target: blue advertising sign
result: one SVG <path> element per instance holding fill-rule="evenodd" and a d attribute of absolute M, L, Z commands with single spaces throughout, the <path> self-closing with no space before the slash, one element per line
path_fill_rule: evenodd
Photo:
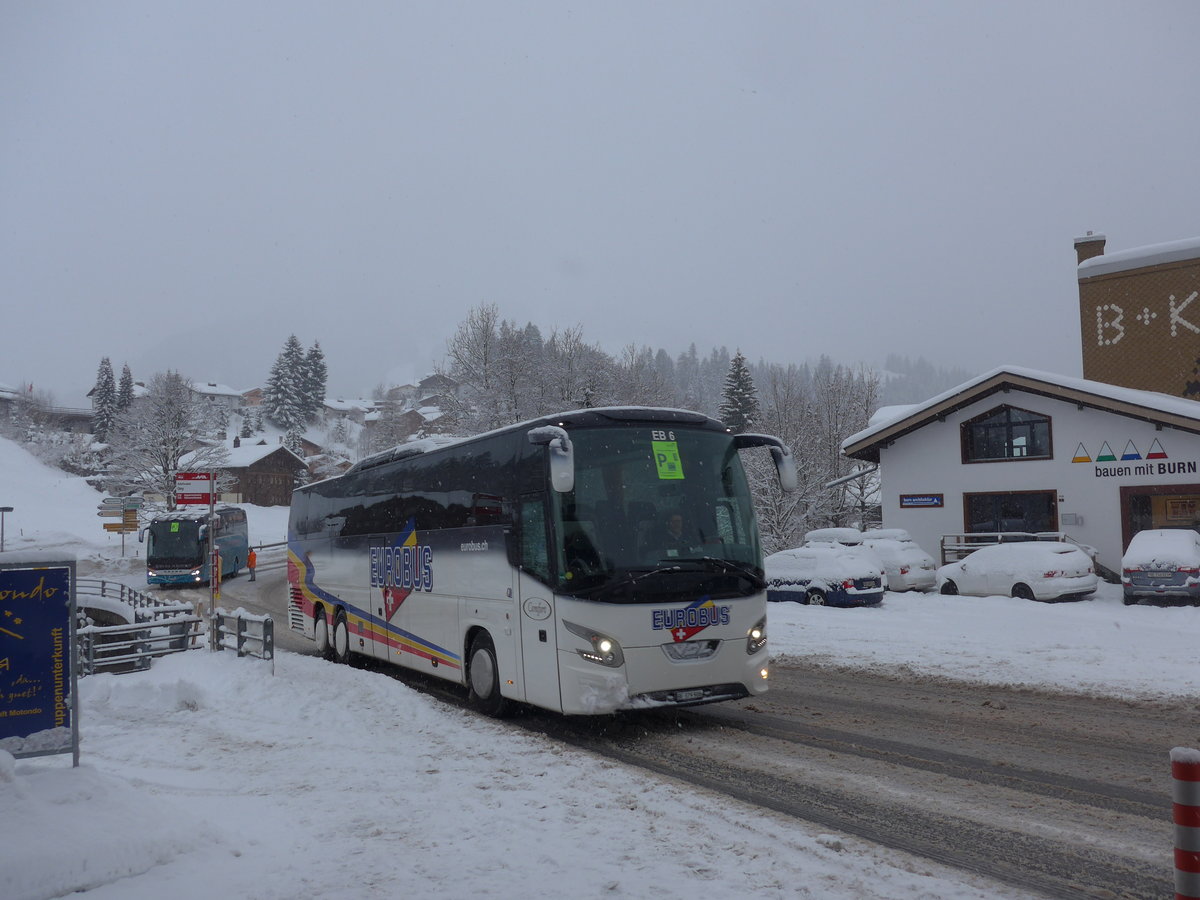
<path fill-rule="evenodd" d="M 942 508 L 944 504 L 944 495 L 940 493 L 935 494 L 903 494 L 899 495 L 899 504 L 901 508 Z"/>
<path fill-rule="evenodd" d="M 61 565 L 0 565 L 0 748 L 18 757 L 74 752 L 78 759 L 78 733 L 71 708 L 74 686 L 73 654 L 75 605 L 73 591 L 74 562 Z"/>

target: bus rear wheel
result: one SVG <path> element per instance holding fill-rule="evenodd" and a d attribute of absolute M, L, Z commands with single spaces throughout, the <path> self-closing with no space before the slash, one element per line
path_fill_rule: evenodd
<path fill-rule="evenodd" d="M 501 695 L 497 660 L 494 645 L 489 635 L 485 632 L 481 632 L 472 640 L 468 661 L 468 700 L 471 706 L 488 716 L 499 718 L 508 714 L 510 710 L 510 702 Z"/>
<path fill-rule="evenodd" d="M 332 659 L 328 621 L 322 608 L 318 607 L 314 612 L 314 638 L 318 655 L 327 660 Z"/>
<path fill-rule="evenodd" d="M 336 614 L 333 628 L 331 653 L 333 661 L 344 664 L 349 664 L 351 660 L 349 632 L 344 610 L 338 609 Z"/>

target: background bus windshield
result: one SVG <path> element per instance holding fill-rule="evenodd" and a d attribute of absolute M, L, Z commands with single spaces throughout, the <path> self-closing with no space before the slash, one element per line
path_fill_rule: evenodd
<path fill-rule="evenodd" d="M 147 554 L 148 563 L 151 559 L 160 565 L 167 561 L 177 561 L 181 564 L 194 564 L 202 559 L 202 549 L 199 543 L 199 522 L 194 520 L 153 522 L 150 527 Z"/>
<path fill-rule="evenodd" d="M 721 560 L 761 577 L 761 552 L 745 475 L 730 435 L 722 432 L 650 427 L 643 428 L 571 429 L 575 452 L 575 486 L 573 492 L 557 495 L 555 533 L 560 589 L 567 593 L 595 589 L 607 583 L 627 582 L 632 575 L 668 568 L 674 572 L 695 571 L 708 577 L 729 576 L 734 566 L 713 568 L 712 561 Z M 739 594 L 754 590 L 753 579 L 739 587 L 729 586 L 738 579 L 724 578 L 728 590 Z M 689 561 L 707 560 L 707 565 L 685 564 Z"/>

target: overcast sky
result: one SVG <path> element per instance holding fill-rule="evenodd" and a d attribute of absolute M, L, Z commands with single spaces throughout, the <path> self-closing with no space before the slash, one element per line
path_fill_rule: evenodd
<path fill-rule="evenodd" d="M 1074 238 L 1090 230 L 1106 233 L 1110 252 L 1200 235 L 1200 118 L 1198 111 L 1200 2 L 1172 2 L 645 2 L 134 2 L 0 2 L 0 382 L 49 388 L 61 403 L 83 398 L 104 355 L 142 380 L 167 367 L 242 389 L 260 384 L 289 333 L 325 349 L 331 394 L 367 394 L 380 381 L 407 382 L 431 369 L 469 308 L 495 302 L 504 317 L 550 330 L 574 326 L 613 355 L 630 342 L 678 351 L 724 344 L 754 359 L 797 363 L 826 352 L 839 362 L 880 361 L 892 350 L 975 372 L 1006 362 L 1076 375 L 1081 373 Z"/>

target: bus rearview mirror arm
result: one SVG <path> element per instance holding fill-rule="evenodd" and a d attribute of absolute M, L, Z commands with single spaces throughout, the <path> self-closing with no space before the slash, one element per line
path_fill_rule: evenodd
<path fill-rule="evenodd" d="M 547 446 L 549 456 L 551 484 L 554 490 L 560 493 L 567 493 L 574 489 L 574 468 L 573 445 L 565 429 L 558 426 L 548 425 L 531 429 L 528 433 L 530 444 Z"/>
<path fill-rule="evenodd" d="M 786 492 L 795 492 L 798 488 L 798 475 L 793 454 L 788 446 L 777 437 L 761 434 L 734 434 L 734 448 L 743 449 L 764 446 L 769 448 L 776 467 L 781 489 Z"/>

